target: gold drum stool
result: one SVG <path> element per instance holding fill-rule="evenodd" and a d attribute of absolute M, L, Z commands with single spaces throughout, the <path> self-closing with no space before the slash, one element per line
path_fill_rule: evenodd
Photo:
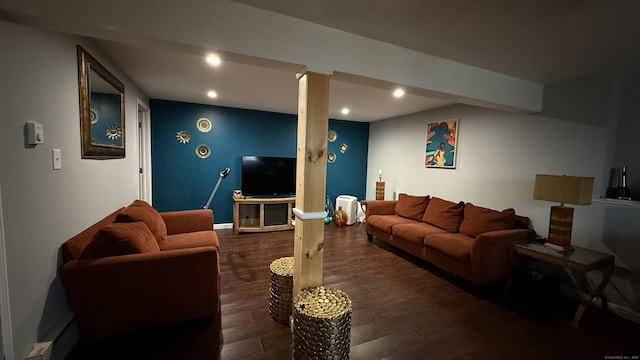
<path fill-rule="evenodd" d="M 293 325 L 293 360 L 312 359 L 349 359 L 352 304 L 348 296 L 341 290 L 319 286 L 304 289 L 296 295 L 293 304 L 294 308 Z"/>
<path fill-rule="evenodd" d="M 269 307 L 269 315 L 276 321 L 285 324 L 289 324 L 289 318 L 292 314 L 293 269 L 294 257 L 285 257 L 274 260 L 270 265 L 271 280 L 269 294 L 270 294 Z"/>

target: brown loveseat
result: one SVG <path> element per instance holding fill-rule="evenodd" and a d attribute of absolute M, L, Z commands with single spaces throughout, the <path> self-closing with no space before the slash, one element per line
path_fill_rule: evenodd
<path fill-rule="evenodd" d="M 511 265 L 506 244 L 517 241 L 531 240 L 535 234 L 529 227 L 529 218 L 516 215 L 513 209 L 497 211 L 462 202 L 455 203 L 436 197 L 399 194 L 398 200 L 369 200 L 365 202 L 366 210 L 365 230 L 370 242 L 374 236 L 394 246 L 423 259 L 455 275 L 466 279 L 477 285 L 504 279 L 510 275 Z"/>
<path fill-rule="evenodd" d="M 131 205 L 117 210 L 64 243 L 61 247 L 64 262 L 60 269 L 61 278 L 71 306 L 75 313 L 82 333 L 87 338 L 99 338 L 121 333 L 136 331 L 193 318 L 216 316 L 219 311 L 219 245 L 217 235 L 213 228 L 213 211 L 202 209 L 159 213 L 144 201 L 136 200 Z"/>

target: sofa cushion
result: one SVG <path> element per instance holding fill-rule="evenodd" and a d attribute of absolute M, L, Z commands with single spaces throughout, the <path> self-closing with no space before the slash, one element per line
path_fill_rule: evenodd
<path fill-rule="evenodd" d="M 128 223 L 112 223 L 105 226 L 96 233 L 79 258 L 98 258 L 122 255 L 160 251 L 159 246 L 153 234 L 144 222 L 132 222 Z"/>
<path fill-rule="evenodd" d="M 184 233 L 169 235 L 165 241 L 160 244 L 160 248 L 162 251 L 209 246 L 215 246 L 219 251 L 219 241 L 216 232 L 212 230 L 205 231 L 199 231 Z"/>
<path fill-rule="evenodd" d="M 397 224 L 408 223 L 414 222 L 413 220 L 409 219 L 396 215 L 371 215 L 367 217 L 367 225 L 389 234 L 393 233 L 392 232 L 392 227 Z"/>
<path fill-rule="evenodd" d="M 430 198 L 429 196 L 417 196 L 409 195 L 404 193 L 400 193 L 395 207 L 395 214 L 400 216 L 418 221 L 421 221 Z"/>
<path fill-rule="evenodd" d="M 470 263 L 470 255 L 472 247 L 475 241 L 476 240 L 460 233 L 446 233 L 442 234 L 433 234 L 426 236 L 423 243 L 426 247 L 434 249 L 459 261 L 467 264 Z"/>
<path fill-rule="evenodd" d="M 163 242 L 167 237 L 167 229 L 164 221 L 158 211 L 145 202 L 140 200 L 136 200 L 130 205 L 121 211 L 116 217 L 115 222 L 124 223 L 141 221 L 144 222 L 154 235 L 158 243 Z"/>
<path fill-rule="evenodd" d="M 461 201 L 456 203 L 436 197 L 431 197 L 423 217 L 422 221 L 446 230 L 451 233 L 455 233 L 458 232 L 460 224 L 462 221 L 464 206 L 464 202 Z"/>
<path fill-rule="evenodd" d="M 422 247 L 425 236 L 432 234 L 445 233 L 448 231 L 438 228 L 438 227 L 421 222 L 415 222 L 408 223 L 404 223 L 393 226 L 392 233 L 395 239 L 402 239 L 413 244 L 414 245 Z"/>
<path fill-rule="evenodd" d="M 476 206 L 471 203 L 466 203 L 464 207 L 464 217 L 460 227 L 460 232 L 474 238 L 483 233 L 492 231 L 514 229 L 516 224 L 515 210 L 510 208 L 502 211 L 498 211 L 482 207 Z"/>

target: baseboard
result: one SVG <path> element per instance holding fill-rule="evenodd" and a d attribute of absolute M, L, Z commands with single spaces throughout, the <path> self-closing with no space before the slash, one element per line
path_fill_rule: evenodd
<path fill-rule="evenodd" d="M 634 322 L 640 323 L 640 313 L 637 312 L 627 307 L 622 306 L 614 303 L 608 302 L 607 306 L 607 310 L 613 314 Z M 584 297 L 577 289 L 566 285 L 560 285 L 560 290 L 563 294 L 575 299 L 579 301 L 583 301 Z M 601 299 L 597 298 L 592 301 L 592 305 L 597 307 L 602 308 L 602 304 Z"/>

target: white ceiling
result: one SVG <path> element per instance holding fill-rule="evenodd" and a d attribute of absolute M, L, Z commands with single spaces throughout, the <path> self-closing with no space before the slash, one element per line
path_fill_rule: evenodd
<path fill-rule="evenodd" d="M 203 49 L 178 52 L 157 47 L 150 47 L 103 40 L 96 40 L 99 45 L 140 87 L 150 98 L 216 105 L 293 114 L 297 114 L 298 94 L 298 84 L 296 73 L 303 68 L 299 65 L 238 56 L 224 57 L 221 66 L 213 67 L 206 63 Z M 452 104 L 453 102 L 429 97 L 407 94 L 401 100 L 392 97 L 393 85 L 378 81 L 368 81 L 341 74 L 335 74 L 331 77 L 329 118 L 356 121 L 374 121 L 436 108 Z M 218 98 L 212 100 L 206 96 L 209 89 L 216 91 Z M 350 109 L 349 115 L 342 115 L 341 110 L 344 106 Z M 360 85 L 363 81 L 368 85 Z"/>
<path fill-rule="evenodd" d="M 244 4 L 462 63 L 541 84 L 555 83 L 601 71 L 634 69 L 640 62 L 640 1 L 634 0 L 483 0 L 324 0 L 236 0 L 231 2 Z M 97 40 L 98 44 L 140 87 L 151 98 L 155 98 L 280 112 L 293 114 L 297 113 L 297 82 L 294 74 L 303 66 L 229 53 L 223 54 L 223 64 L 216 68 L 208 67 L 203 58 L 206 49 L 187 46 L 164 46 L 165 42 L 120 42 Z M 374 121 L 453 104 L 451 99 L 428 97 L 416 89 L 407 89 L 407 96 L 396 100 L 390 93 L 396 85 L 335 72 L 331 79 L 330 118 L 363 121 Z M 181 2 L 188 13 L 211 11 L 220 0 L 191 0 Z M 23 6 L 26 12 L 33 10 L 22 3 L 15 5 L 0 2 L 0 9 L 6 9 L 10 19 Z M 169 6 L 172 0 L 159 0 L 150 5 L 134 4 L 152 12 L 155 6 Z M 176 22 L 170 26 L 198 26 L 176 13 Z M 48 0 L 29 0 L 29 6 L 46 8 Z M 59 29 L 65 23 L 63 18 L 45 19 L 41 22 L 55 23 Z M 121 16 L 133 16 L 143 23 L 147 18 L 134 10 Z M 206 91 L 213 88 L 220 96 L 216 99 L 207 99 Z M 339 113 L 345 105 L 352 111 L 347 117 Z M 29 24 L 39 24 L 38 19 L 29 18 Z M 81 11 L 83 5 L 78 5 L 73 11 Z M 71 17 L 67 27 L 74 28 Z"/>

